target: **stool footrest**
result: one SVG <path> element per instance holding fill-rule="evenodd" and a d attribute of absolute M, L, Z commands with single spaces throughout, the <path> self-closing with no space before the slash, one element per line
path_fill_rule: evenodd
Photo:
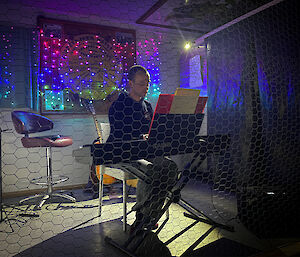
<path fill-rule="evenodd" d="M 50 180 L 46 177 L 48 176 L 44 176 L 32 179 L 30 182 L 31 183 L 37 185 L 46 185 L 50 184 L 53 185 L 67 181 L 69 178 L 65 176 L 61 175 L 54 175 L 53 174 L 52 179 L 51 183 Z"/>

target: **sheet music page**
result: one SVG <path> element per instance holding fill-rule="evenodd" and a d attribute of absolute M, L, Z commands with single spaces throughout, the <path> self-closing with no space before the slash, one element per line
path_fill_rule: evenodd
<path fill-rule="evenodd" d="M 194 114 L 198 102 L 198 98 L 200 93 L 200 90 L 189 89 L 177 88 L 173 100 L 170 110 L 169 114 Z"/>
<path fill-rule="evenodd" d="M 191 89 L 181 88 L 177 88 L 175 92 L 175 95 L 182 96 L 193 96 L 198 97 L 200 94 L 200 90 L 196 89 Z"/>

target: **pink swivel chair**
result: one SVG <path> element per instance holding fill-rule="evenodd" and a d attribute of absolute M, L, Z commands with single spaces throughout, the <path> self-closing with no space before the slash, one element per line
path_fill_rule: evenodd
<path fill-rule="evenodd" d="M 37 198 L 42 198 L 37 208 L 40 209 L 45 202 L 52 197 L 56 197 L 66 199 L 73 202 L 77 202 L 75 198 L 66 194 L 58 193 L 54 193 L 53 186 L 54 185 L 68 180 L 68 177 L 59 175 L 52 175 L 52 147 L 66 147 L 72 145 L 72 138 L 67 136 L 53 135 L 34 137 L 30 137 L 29 135 L 34 133 L 46 131 L 53 129 L 53 122 L 49 119 L 43 116 L 34 113 L 21 111 L 13 111 L 11 114 L 12 119 L 16 132 L 20 134 L 24 134 L 21 140 L 22 144 L 25 148 L 41 147 L 45 147 L 46 151 L 47 171 L 47 177 L 39 177 L 29 181 L 34 184 L 40 185 L 47 186 L 47 190 L 44 194 L 40 194 L 29 197 L 24 199 L 19 202 L 21 204 L 26 201 Z"/>

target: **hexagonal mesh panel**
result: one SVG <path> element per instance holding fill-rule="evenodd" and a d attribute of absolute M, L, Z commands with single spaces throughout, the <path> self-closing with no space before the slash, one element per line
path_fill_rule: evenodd
<path fill-rule="evenodd" d="M 25 149 L 20 141 L 23 136 L 14 131 L 10 112 L 20 107 L 29 106 L 30 97 L 36 101 L 38 76 L 37 65 L 37 29 L 27 29 L 36 25 L 36 16 L 40 14 L 42 2 L 34 4 L 29 0 L 23 5 L 8 1 L 0 4 L 0 13 L 3 17 L 0 64 L 0 96 L 1 106 L 0 125 L 1 129 L 13 129 L 8 133 L 2 133 L 2 169 L 1 186 L 5 195 L 17 196 L 10 199 L 5 198 L 0 227 L 0 256 L 121 256 L 120 252 L 104 242 L 104 236 L 110 236 L 120 242 L 127 242 L 127 248 L 138 256 L 179 256 L 192 245 L 196 249 L 191 249 L 186 254 L 205 256 L 205 246 L 223 237 L 231 237 L 236 241 L 246 241 L 249 234 L 259 241 L 255 246 L 265 243 L 263 239 L 299 237 L 300 189 L 300 106 L 299 5 L 296 0 L 284 0 L 256 14 L 213 34 L 205 36 L 207 67 L 207 86 L 208 100 L 205 113 L 179 114 L 154 113 L 155 99 L 150 102 L 136 101 L 123 92 L 110 108 L 109 117 L 103 116 L 98 119 L 103 135 L 106 126 L 105 144 L 91 144 L 97 137 L 92 118 L 86 115 L 51 115 L 54 125 L 53 134 L 62 134 L 72 137 L 73 145 L 64 149 L 53 149 L 53 173 L 70 177 L 62 188 L 75 197 L 76 203 L 53 201 L 46 204 L 39 210 L 35 209 L 35 201 L 19 205 L 20 193 L 27 194 L 38 193 L 46 189 L 29 182 L 33 179 L 45 175 L 47 170 L 44 149 L 36 148 Z M 161 93 L 174 92 L 179 83 L 179 60 L 180 54 L 177 35 L 167 32 L 144 30 L 134 24 L 129 26 L 137 30 L 136 49 L 139 55 L 136 61 L 144 65 L 154 60 L 160 69 Z M 67 11 L 72 4 L 73 14 L 66 15 L 68 20 L 79 20 L 83 22 L 111 25 L 110 19 L 85 13 L 84 2 L 78 0 L 79 5 L 62 1 Z M 118 8 L 125 1 L 109 1 L 105 7 L 114 19 L 137 12 L 134 8 L 128 11 Z M 133 213 L 128 214 L 128 233 L 120 233 L 125 222 L 123 199 L 127 200 L 128 209 L 132 209 Z M 256 251 L 239 245 L 231 256 L 248 256 Z M 99 204 L 99 174 L 103 167 L 105 175 L 102 200 Z M 77 161 L 73 152 L 80 149 L 86 153 L 80 157 L 82 162 Z M 153 233 L 164 221 L 165 216 L 169 220 L 158 235 Z M 226 254 L 223 247 L 216 245 L 215 256 Z M 42 10 L 51 17 L 61 19 L 64 15 Z M 221 19 L 219 11 L 210 21 L 218 25 Z M 138 237 L 129 242 L 125 241 L 140 233 L 146 238 L 142 243 Z M 20 25 L 15 27 L 7 26 L 7 20 L 13 23 L 20 18 Z M 138 8 L 144 11 L 144 1 L 137 1 Z M 26 94 L 30 84 L 34 88 L 33 95 Z M 235 1 L 208 1 L 229 4 Z M 153 56 L 149 55 L 148 47 L 152 47 Z M 128 24 L 113 22 L 127 28 Z M 249 1 L 242 1 L 242 9 Z M 94 8 L 90 5 L 88 9 L 92 14 Z M 199 220 L 197 215 L 203 216 L 205 220 Z M 201 127 L 206 132 L 199 135 Z M 239 15 L 244 11 L 239 10 L 235 13 Z M 257 7 L 260 1 L 253 1 Z M 91 152 L 94 158 L 91 164 Z"/>
<path fill-rule="evenodd" d="M 214 188 L 218 196 L 220 192 L 227 194 L 237 194 L 238 214 L 241 221 L 252 231 L 260 237 L 279 237 L 296 235 L 299 228 L 299 222 L 296 215 L 299 211 L 299 164 L 299 91 L 299 77 L 297 55 L 294 49 L 299 49 L 293 35 L 299 38 L 299 30 L 293 22 L 296 14 L 293 10 L 294 1 L 286 1 L 272 8 L 266 10 L 212 36 L 207 38 L 206 42 L 208 47 L 209 98 L 208 111 L 208 134 L 231 134 L 232 138 L 231 150 L 226 157 L 217 160 L 217 172 L 214 177 Z M 277 16 L 286 17 L 284 21 Z"/>

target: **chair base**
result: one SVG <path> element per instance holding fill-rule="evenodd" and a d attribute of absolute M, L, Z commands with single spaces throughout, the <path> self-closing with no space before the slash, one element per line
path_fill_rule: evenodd
<path fill-rule="evenodd" d="M 69 178 L 65 176 L 59 175 L 52 175 L 51 182 L 49 180 L 48 182 L 49 178 L 50 177 L 44 176 L 32 179 L 30 182 L 31 183 L 37 185 L 48 185 L 48 183 L 51 183 L 53 185 L 67 181 Z"/>
<path fill-rule="evenodd" d="M 38 198 L 42 198 L 39 204 L 37 205 L 36 205 L 35 209 L 41 209 L 41 208 L 46 202 L 48 200 L 54 197 L 57 197 L 62 198 L 68 200 L 72 202 L 76 202 L 76 199 L 73 197 L 66 194 L 54 193 L 49 193 L 45 194 L 39 194 L 32 196 L 26 198 L 19 201 L 19 205 L 23 204 L 26 201 Z"/>

